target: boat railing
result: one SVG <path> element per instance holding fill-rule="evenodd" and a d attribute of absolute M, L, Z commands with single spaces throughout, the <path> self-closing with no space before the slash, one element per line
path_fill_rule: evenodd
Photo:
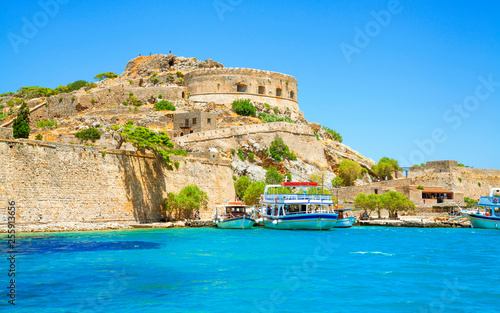
<path fill-rule="evenodd" d="M 323 195 L 291 194 L 266 194 L 264 197 L 265 200 L 273 201 L 278 200 L 282 201 L 285 200 L 307 201 L 312 200 L 331 200 L 331 195 Z"/>
<path fill-rule="evenodd" d="M 285 212 L 285 215 L 271 215 L 265 214 L 268 216 L 288 216 L 296 215 L 315 214 L 320 214 L 318 213 L 325 214 L 338 214 L 336 213 L 332 210 L 328 210 L 324 209 L 326 210 L 312 210 L 296 212 Z"/>

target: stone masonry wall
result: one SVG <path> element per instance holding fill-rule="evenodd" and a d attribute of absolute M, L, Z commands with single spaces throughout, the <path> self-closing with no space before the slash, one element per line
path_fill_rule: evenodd
<path fill-rule="evenodd" d="M 194 149 L 207 150 L 211 148 L 228 151 L 232 149 L 237 149 L 243 144 L 251 139 L 260 145 L 268 147 L 276 137 L 282 138 L 284 142 L 296 156 L 300 159 L 323 168 L 328 167 L 323 146 L 320 141 L 316 140 L 314 133 L 308 126 L 282 122 L 273 123 L 256 124 L 201 132 L 175 138 L 174 142 L 181 147 L 188 147 Z"/>
<path fill-rule="evenodd" d="M 204 218 L 210 218 L 215 203 L 224 200 L 231 200 L 234 196 L 231 167 L 228 162 L 210 162 L 206 159 L 171 157 L 179 163 L 179 170 L 169 171 L 160 165 L 154 157 L 121 151 L 109 151 L 105 154 L 93 147 L 58 144 L 26 140 L 9 141 L 0 140 L 0 201 L 5 209 L 8 200 L 16 200 L 17 223 L 37 223 L 71 221 L 157 221 L 162 217 L 161 208 L 162 199 L 170 192 L 179 192 L 185 185 L 196 184 L 208 194 L 210 202 L 209 209 L 201 213 Z M 6 223 L 6 210 L 0 216 L 0 222 Z"/>

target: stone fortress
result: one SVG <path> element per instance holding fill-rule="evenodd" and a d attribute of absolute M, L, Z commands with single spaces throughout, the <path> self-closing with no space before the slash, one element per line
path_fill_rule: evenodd
<path fill-rule="evenodd" d="M 293 76 L 273 72 L 241 68 L 213 68 L 188 72 L 185 76 L 186 91 L 189 93 L 193 101 L 203 101 L 221 103 L 229 106 L 235 99 L 249 99 L 253 102 L 267 103 L 272 106 L 282 109 L 299 110 L 297 100 L 297 81 Z"/>
<path fill-rule="evenodd" d="M 412 169 L 409 178 L 373 183 L 370 177 L 375 162 L 336 140 L 318 124 L 308 122 L 298 107 L 297 80 L 291 76 L 273 72 L 241 68 L 228 68 L 209 59 L 204 61 L 170 55 L 155 55 L 147 57 L 138 57 L 128 62 L 124 71 L 119 77 L 98 82 L 96 87 L 44 98 L 31 99 L 27 101 L 30 108 L 32 133 L 29 140 L 13 140 L 11 125 L 14 115 L 2 120 L 0 130 L 0 201 L 16 200 L 18 204 L 18 223 L 29 223 L 122 221 L 149 222 L 164 219 L 161 204 L 168 192 L 178 192 L 186 185 L 197 184 L 209 195 L 209 208 L 202 212 L 202 218 L 210 218 L 215 204 L 235 199 L 233 180 L 243 175 L 255 180 L 264 180 L 267 167 L 276 167 L 282 174 L 290 172 L 294 181 L 308 180 L 313 173 L 323 173 L 326 188 L 330 189 L 340 162 L 346 159 L 356 162 L 367 171 L 354 183 L 358 186 L 341 189 L 341 200 L 351 201 L 357 192 L 371 193 L 378 184 L 387 190 L 394 187 L 421 184 L 440 186 L 477 197 L 498 180 L 498 174 L 466 168 L 467 173 L 458 174 L 454 165 L 447 166 L 454 171 L 433 172 L 436 166 Z M 143 126 L 155 131 L 166 131 L 176 146 L 188 152 L 189 157 L 172 157 L 180 164 L 177 170 L 169 171 L 157 164 L 152 156 L 138 150 L 130 144 L 118 146 L 112 126 L 123 125 L 131 120 L 135 126 Z M 250 99 L 259 113 L 277 116 L 293 122 L 264 123 L 260 118 L 239 116 L 230 109 L 235 99 Z M 296 161 L 277 162 L 266 153 L 270 144 L 277 137 L 281 137 L 297 157 Z M 101 139 L 91 143 L 75 137 L 75 133 L 89 127 L 99 128 L 102 133 Z M 465 189 L 456 182 L 446 185 L 447 179 L 457 179 L 459 174 L 465 182 L 479 180 L 484 182 L 481 189 L 474 189 L 471 182 Z M 155 111 L 153 105 L 163 100 L 167 100 L 176 106 L 176 111 Z M 58 127 L 37 128 L 36 122 L 48 120 L 56 120 Z M 43 136 L 43 141 L 32 140 L 39 134 Z M 242 152 L 243 159 L 234 154 L 234 150 Z M 132 106 L 133 101 L 140 102 L 141 106 Z M 0 99 L 1 105 L 10 99 Z M 247 156 L 251 154 L 255 156 L 251 161 Z M 7 218 L 4 211 L 2 222 Z M 11 108 L 5 107 L 3 113 Z"/>

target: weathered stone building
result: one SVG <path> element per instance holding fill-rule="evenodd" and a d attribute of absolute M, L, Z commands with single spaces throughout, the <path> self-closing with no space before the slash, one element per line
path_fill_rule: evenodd
<path fill-rule="evenodd" d="M 189 112 L 175 113 L 173 120 L 174 126 L 174 130 L 181 136 L 193 133 L 198 132 L 217 129 L 217 115 L 207 112 L 198 111 Z"/>

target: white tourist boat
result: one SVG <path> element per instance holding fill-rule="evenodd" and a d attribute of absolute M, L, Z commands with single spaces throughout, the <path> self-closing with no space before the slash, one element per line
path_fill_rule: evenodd
<path fill-rule="evenodd" d="M 336 225 L 338 214 L 334 212 L 333 202 L 330 195 L 318 193 L 318 187 L 317 183 L 305 182 L 285 182 L 280 185 L 270 185 L 266 186 L 264 193 L 261 197 L 260 204 L 261 204 L 260 211 L 265 227 L 274 229 L 289 230 L 330 230 Z"/>
<path fill-rule="evenodd" d="M 253 217 L 253 210 L 242 202 L 228 202 L 225 204 L 216 206 L 213 217 L 213 221 L 215 222 L 216 226 L 220 228 L 231 229 L 248 229 L 253 227 L 255 223 L 255 219 Z"/>
<path fill-rule="evenodd" d="M 352 227 L 355 222 L 356 222 L 356 218 L 351 215 L 350 217 L 348 212 L 352 210 L 350 209 L 346 209 L 342 207 L 334 207 L 334 212 L 338 214 L 337 224 L 333 227 L 336 228 L 347 228 Z"/>
<path fill-rule="evenodd" d="M 449 220 L 451 221 L 463 218 L 467 218 L 470 222 L 473 228 L 500 229 L 500 188 L 492 188 L 488 197 L 481 197 L 477 205 L 478 209 L 474 210 L 462 211 L 460 212 L 465 215 Z M 478 207 L 482 207 L 485 208 L 481 211 Z"/>

